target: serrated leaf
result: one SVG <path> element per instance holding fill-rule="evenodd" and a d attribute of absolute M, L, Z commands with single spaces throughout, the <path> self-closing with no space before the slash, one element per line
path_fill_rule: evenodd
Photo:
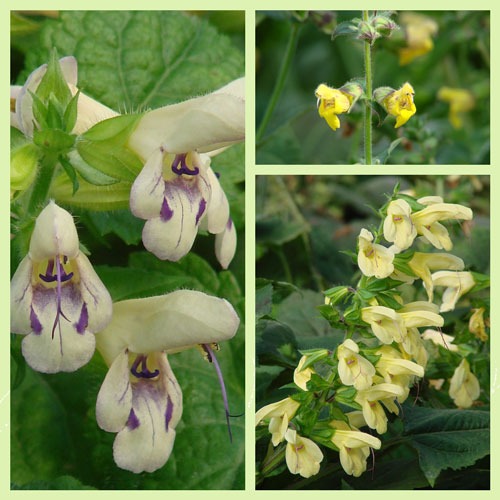
<path fill-rule="evenodd" d="M 442 470 L 450 468 L 455 470 L 472 465 L 479 459 L 490 453 L 490 416 L 488 411 L 472 410 L 458 410 L 423 408 L 406 406 L 404 410 L 404 433 L 411 445 L 417 450 L 421 469 L 432 486 Z"/>

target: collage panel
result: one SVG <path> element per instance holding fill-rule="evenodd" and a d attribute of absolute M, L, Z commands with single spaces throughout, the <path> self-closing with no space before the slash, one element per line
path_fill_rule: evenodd
<path fill-rule="evenodd" d="M 256 179 L 256 450 L 256 490 L 490 490 L 490 200 L 491 176 L 485 175 L 365 175 L 259 175 Z"/>
<path fill-rule="evenodd" d="M 424 165 L 490 165 L 490 10 L 447 10 L 355 11 L 339 10 L 335 11 L 256 11 L 256 164 L 261 165 L 332 165 L 361 164 Z"/>
<path fill-rule="evenodd" d="M 10 446 L 1 446 L 10 456 L 10 490 L 243 490 L 245 486 L 245 143 L 245 11 L 74 10 L 70 11 L 11 11 L 11 25 L 10 318 L 11 388 L 7 394 L 10 405 Z"/>

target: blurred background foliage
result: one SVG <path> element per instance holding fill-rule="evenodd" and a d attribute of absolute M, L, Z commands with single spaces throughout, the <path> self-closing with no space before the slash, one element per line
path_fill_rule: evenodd
<path fill-rule="evenodd" d="M 490 176 L 395 176 L 391 175 L 365 176 L 269 176 L 257 176 L 256 223 L 256 396 L 257 408 L 280 400 L 293 392 L 293 372 L 301 356 L 300 350 L 319 348 L 335 349 L 344 339 L 344 331 L 332 328 L 318 308 L 324 303 L 323 290 L 340 285 L 354 286 L 361 276 L 356 261 L 356 242 L 361 228 L 377 228 L 381 222 L 377 210 L 388 200 L 398 182 L 401 191 L 417 197 L 439 195 L 447 202 L 467 205 L 473 210 L 474 219 L 460 224 L 456 221 L 444 222 L 454 244 L 451 253 L 463 259 L 467 270 L 490 274 Z M 376 453 L 374 469 L 358 478 L 346 476 L 339 464 L 337 454 L 326 449 L 327 459 L 319 474 L 308 479 L 292 476 L 284 465 L 258 485 L 259 489 L 424 489 L 431 488 L 423 472 L 423 458 L 415 436 L 408 438 L 406 426 L 426 420 L 418 412 L 420 406 L 435 411 L 454 407 L 446 383 L 440 391 L 429 385 L 429 379 L 450 379 L 459 360 L 456 354 L 444 348 L 430 345 L 434 355 L 426 368 L 426 378 L 413 389 L 400 417 L 390 416 L 389 432 L 382 437 L 384 447 Z M 480 399 L 471 410 L 479 412 L 476 419 L 481 420 L 489 410 L 490 379 L 489 344 L 475 339 L 468 327 L 471 307 L 489 307 L 489 289 L 464 296 L 456 310 L 444 314 L 443 333 L 455 336 L 456 342 L 467 346 L 473 372 L 478 377 L 482 391 Z M 466 446 L 452 467 L 445 456 L 431 446 L 427 451 L 436 468 L 437 480 L 433 489 L 489 489 L 489 456 L 480 455 L 464 466 Z M 262 425 L 257 436 L 257 467 L 266 454 L 269 437 L 267 428 Z M 428 300 L 424 289 L 405 285 L 406 300 Z M 467 437 L 467 428 L 475 429 L 475 416 L 471 413 L 461 436 Z M 437 444 L 441 438 L 437 433 L 433 438 Z M 426 244 L 423 251 L 431 251 Z"/>
<path fill-rule="evenodd" d="M 373 71 L 373 88 L 387 86 L 397 89 L 408 80 L 414 87 L 417 113 L 405 126 L 395 130 L 393 121 L 385 119 L 386 114 L 378 105 L 374 105 L 373 126 L 374 130 L 373 153 L 382 163 L 407 164 L 488 164 L 490 159 L 490 16 L 488 11 L 428 11 L 419 13 L 437 24 L 437 33 L 432 35 L 433 49 L 404 65 L 400 65 L 398 51 L 405 46 L 405 29 L 395 30 L 391 36 L 377 39 L 372 49 Z M 361 101 L 346 115 L 341 116 L 342 127 L 334 133 L 318 115 L 314 91 L 321 82 L 337 89 L 352 78 L 364 78 L 363 59 L 363 42 L 352 37 L 340 36 L 331 41 L 330 33 L 340 23 L 362 15 L 359 11 L 333 11 L 271 12 L 257 12 L 256 24 L 256 124 L 258 128 L 269 102 L 291 33 L 298 30 L 293 58 L 281 96 L 265 131 L 256 145 L 256 161 L 260 164 L 350 164 L 359 162 L 362 155 L 363 130 Z M 473 95 L 473 109 L 463 114 L 462 128 L 455 128 L 449 120 L 449 104 L 438 99 L 438 91 L 443 87 L 466 89 Z M 400 138 L 396 147 L 386 159 L 391 143 Z M 396 12 L 391 18 L 400 25 L 401 13 Z"/>
<path fill-rule="evenodd" d="M 180 289 L 197 290 L 227 299 L 235 308 L 241 320 L 237 335 L 232 341 L 223 343 L 217 357 L 224 375 L 231 412 L 238 416 L 231 419 L 233 441 L 229 440 L 220 386 L 215 369 L 194 349 L 170 356 L 169 361 L 183 392 L 184 404 L 182 419 L 177 428 L 174 450 L 166 465 L 153 473 L 134 474 L 118 468 L 113 460 L 112 448 L 115 435 L 99 429 L 95 416 L 96 397 L 108 369 L 97 351 L 88 365 L 73 373 L 42 374 L 32 370 L 21 355 L 21 335 L 11 335 L 11 489 L 200 490 L 243 489 L 245 478 L 244 451 L 245 403 L 244 374 L 244 235 L 245 229 L 244 200 L 244 144 L 237 144 L 212 160 L 212 168 L 220 174 L 240 243 L 229 270 L 222 270 L 215 259 L 213 235 L 199 235 L 190 253 L 176 263 L 161 261 L 144 250 L 141 239 L 144 222 L 134 217 L 127 208 L 110 211 L 95 211 L 74 206 L 67 207 L 75 218 L 80 239 L 96 271 L 115 301 L 159 295 Z M 110 69 L 104 58 L 127 59 L 126 47 L 142 51 L 143 60 L 154 58 L 163 63 L 180 47 L 180 55 L 164 84 L 171 90 L 177 76 L 182 76 L 184 84 L 178 93 L 155 95 L 157 106 L 180 101 L 214 89 L 244 74 L 244 11 L 192 12 L 170 11 L 81 11 L 11 12 L 11 84 L 22 84 L 27 75 L 40 64 L 47 62 L 52 49 L 56 48 L 60 56 L 73 55 L 79 60 L 79 85 L 97 100 L 112 99 L 106 103 L 116 109 L 123 109 L 120 91 L 134 85 L 147 88 L 147 77 L 154 75 L 150 66 L 141 81 L 129 75 L 122 89 L 109 88 Z M 148 37 L 156 37 L 159 23 L 169 31 L 169 37 L 157 38 L 154 48 Z M 130 26 L 142 35 L 141 43 L 130 43 Z M 11 250 L 11 274 L 15 272 L 21 256 Z M 182 40 L 189 35 L 197 42 L 187 50 Z M 105 75 L 101 81 L 95 77 L 98 71 Z M 194 76 L 192 68 L 195 64 L 198 71 Z"/>

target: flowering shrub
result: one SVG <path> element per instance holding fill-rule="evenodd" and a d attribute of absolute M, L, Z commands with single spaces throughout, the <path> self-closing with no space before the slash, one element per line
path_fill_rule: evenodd
<path fill-rule="evenodd" d="M 403 191 L 397 186 L 367 226 L 361 225 L 353 249 L 345 251 L 356 266 L 355 281 L 330 287 L 323 292 L 325 304 L 312 305 L 312 294 L 300 288 L 296 291 L 278 278 L 257 281 L 258 351 L 261 366 L 256 419 L 258 446 L 258 477 L 263 487 L 279 487 L 284 457 L 289 472 L 308 479 L 307 483 L 296 481 L 295 487 L 329 488 L 340 479 L 353 488 L 391 488 L 397 481 L 397 472 L 389 483 L 383 478 L 387 467 L 399 468 L 391 460 L 399 454 L 406 467 L 415 457 L 406 446 L 419 451 L 420 476 L 400 483 L 406 489 L 440 485 L 444 471 L 470 466 L 489 454 L 488 312 L 489 302 L 486 293 L 490 283 L 487 274 L 473 270 L 467 260 L 453 253 L 456 244 L 465 239 L 475 224 L 473 210 L 464 204 L 448 202 L 439 196 L 415 196 L 415 190 Z M 310 179 L 312 194 L 322 185 L 334 188 L 337 177 Z M 301 209 L 310 211 L 309 200 L 303 191 L 299 197 Z M 273 210 L 273 202 L 263 202 L 261 211 Z M 289 267 L 287 273 L 302 276 L 301 269 Z M 475 439 L 470 441 L 468 429 L 475 429 Z M 260 443 L 269 441 L 266 432 L 273 433 L 269 446 Z M 290 446 L 295 446 L 294 460 L 290 459 Z M 454 456 L 452 449 L 462 449 L 460 457 Z M 285 196 L 275 187 L 278 196 Z M 353 482 L 348 476 L 361 479 Z M 469 244 L 475 246 L 473 235 Z M 336 255 L 330 262 L 335 266 Z"/>

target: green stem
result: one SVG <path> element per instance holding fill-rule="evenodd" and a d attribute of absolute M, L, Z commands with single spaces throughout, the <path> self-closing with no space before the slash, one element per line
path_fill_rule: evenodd
<path fill-rule="evenodd" d="M 269 102 L 266 110 L 256 134 L 256 143 L 259 143 L 268 125 L 274 110 L 280 97 L 293 57 L 297 43 L 299 31 L 301 25 L 296 22 L 292 23 L 288 41 L 281 67 Z"/>
<path fill-rule="evenodd" d="M 372 165 L 372 110 L 371 106 L 372 90 L 372 73 L 371 50 L 371 45 L 369 41 L 365 41 L 364 52 L 365 78 L 366 99 L 365 100 L 364 125 L 365 153 L 365 164 Z M 369 16 L 368 11 L 363 11 L 363 20 L 368 23 Z"/>
<path fill-rule="evenodd" d="M 49 193 L 57 163 L 57 155 L 51 154 L 45 154 L 41 160 L 38 175 L 33 187 L 29 201 L 27 206 L 26 217 L 29 218 L 36 216 L 45 205 L 48 198 Z"/>

